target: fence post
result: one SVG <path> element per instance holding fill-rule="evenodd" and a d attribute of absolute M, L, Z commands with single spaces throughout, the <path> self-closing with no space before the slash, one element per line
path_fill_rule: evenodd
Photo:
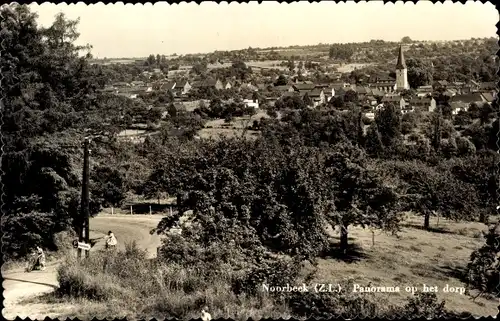
<path fill-rule="evenodd" d="M 112 207 L 111 209 L 111 213 L 113 216 L 114 212 L 114 207 Z"/>
<path fill-rule="evenodd" d="M 152 209 L 150 204 L 149 207 L 149 214 L 152 215 Z"/>
<path fill-rule="evenodd" d="M 170 205 L 170 216 L 172 216 L 172 207 Z"/>
<path fill-rule="evenodd" d="M 130 207 L 130 214 L 132 215 L 133 214 L 132 205 Z"/>

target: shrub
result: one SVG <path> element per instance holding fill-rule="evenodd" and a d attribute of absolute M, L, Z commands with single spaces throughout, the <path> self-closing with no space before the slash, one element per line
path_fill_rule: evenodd
<path fill-rule="evenodd" d="M 432 319 L 439 318 L 443 317 L 447 315 L 445 308 L 445 301 L 438 302 L 437 297 L 435 293 L 425 292 L 420 292 L 413 297 L 409 299 L 408 303 L 401 308 L 396 308 L 394 312 L 401 317 L 412 318 L 421 318 Z"/>
<path fill-rule="evenodd" d="M 486 244 L 482 247 L 472 253 L 467 269 L 467 281 L 469 285 L 485 292 L 495 293 L 497 291 L 497 287 L 500 282 L 500 279 L 498 271 L 500 271 L 500 262 L 498 255 L 500 252 L 500 220 L 495 226 L 491 227 L 488 233 L 485 233 Z"/>
<path fill-rule="evenodd" d="M 289 295 L 287 302 L 292 311 L 299 316 L 310 318 L 323 318 L 342 317 L 346 318 L 363 317 L 371 317 L 379 314 L 379 310 L 376 304 L 365 296 L 352 292 L 352 281 L 341 281 L 342 292 L 319 292 L 311 291 L 306 293 L 294 292 Z"/>

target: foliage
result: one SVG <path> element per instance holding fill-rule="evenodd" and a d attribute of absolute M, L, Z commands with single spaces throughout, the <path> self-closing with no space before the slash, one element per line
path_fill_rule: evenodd
<path fill-rule="evenodd" d="M 467 280 L 469 285 L 479 289 L 479 290 L 496 294 L 498 291 L 498 285 L 500 281 L 498 271 L 500 271 L 500 260 L 498 259 L 500 251 L 500 221 L 489 229 L 488 233 L 484 233 L 485 239 L 485 244 L 480 248 L 476 250 L 471 254 L 470 261 L 467 267 Z"/>
<path fill-rule="evenodd" d="M 3 144 L 2 167 L 2 181 L 9 182 L 9 188 L 5 190 L 2 209 L 6 216 L 2 223 L 5 234 L 3 255 L 16 257 L 25 255 L 29 248 L 36 244 L 49 248 L 54 248 L 52 235 L 73 226 L 78 213 L 80 183 L 74 168 L 74 161 L 79 155 L 74 151 L 82 148 L 75 140 L 68 139 L 66 148 L 55 143 L 66 133 L 79 137 L 70 130 L 80 131 L 84 126 L 91 129 L 97 127 L 95 107 L 96 103 L 96 90 L 101 84 L 99 70 L 88 66 L 89 55 L 79 55 L 89 47 L 76 46 L 74 42 L 79 37 L 76 29 L 78 21 L 67 20 L 61 13 L 49 28 L 39 28 L 36 23 L 36 16 L 26 5 L 15 5 L 1 7 L 2 53 L 1 59 L 4 115 L 2 128 Z M 94 214 L 100 206 L 93 201 L 91 210 Z"/>
<path fill-rule="evenodd" d="M 421 86 L 432 84 L 433 80 L 432 72 L 433 72 L 431 64 L 427 61 L 416 59 L 411 58 L 406 61 L 407 66 L 408 80 L 410 87 L 415 89 Z"/>
<path fill-rule="evenodd" d="M 424 216 L 424 227 L 429 228 L 429 218 L 432 212 L 437 212 L 441 216 L 452 219 L 473 220 L 477 217 L 477 209 L 479 201 L 476 189 L 472 184 L 459 180 L 452 176 L 445 168 L 439 169 L 431 167 L 420 161 L 415 160 L 413 161 L 388 161 L 383 166 L 389 166 L 389 171 L 391 171 L 407 184 L 406 191 L 406 205 L 408 210 L 414 210 L 420 213 Z"/>
<path fill-rule="evenodd" d="M 107 207 L 111 206 L 118 207 L 125 198 L 125 185 L 123 175 L 116 169 L 106 166 L 98 166 L 92 170 L 91 175 L 93 194 L 103 206 Z"/>
<path fill-rule="evenodd" d="M 390 103 L 382 108 L 376 112 L 375 119 L 376 126 L 379 134 L 380 134 L 380 139 L 384 147 L 384 151 L 387 155 L 391 155 L 395 152 L 395 148 L 400 144 L 401 140 L 401 116 L 399 111 L 397 107 Z"/>
<path fill-rule="evenodd" d="M 354 52 L 354 51 L 351 46 L 343 44 L 335 44 L 330 47 L 329 53 L 329 57 L 334 59 L 343 60 L 348 60 L 353 56 Z"/>

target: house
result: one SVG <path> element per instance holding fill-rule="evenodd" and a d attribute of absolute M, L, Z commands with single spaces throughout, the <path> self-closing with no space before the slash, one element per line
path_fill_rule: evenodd
<path fill-rule="evenodd" d="M 176 93 L 181 95 L 185 95 L 186 94 L 190 91 L 192 87 L 191 84 L 190 85 L 188 81 L 181 81 L 177 83 L 176 82 L 175 89 Z"/>
<path fill-rule="evenodd" d="M 416 91 L 417 96 L 420 97 L 424 97 L 430 95 L 432 95 L 433 91 L 433 89 L 432 85 L 427 85 L 425 86 L 419 86 Z"/>
<path fill-rule="evenodd" d="M 484 96 L 480 93 L 469 93 L 471 94 L 460 95 L 456 95 L 450 98 L 449 103 L 452 108 L 452 114 L 456 115 L 460 111 L 467 111 L 469 107 L 471 104 L 475 104 L 479 106 L 483 104 L 488 101 L 483 97 Z"/>
<path fill-rule="evenodd" d="M 495 82 L 481 82 L 479 85 L 479 91 L 493 91 L 491 90 L 497 91 L 497 87 Z"/>
<path fill-rule="evenodd" d="M 329 87 L 320 88 L 324 91 L 323 92 L 325 97 L 326 102 L 328 102 L 332 99 L 331 98 L 335 96 L 335 90 L 333 88 Z"/>
<path fill-rule="evenodd" d="M 331 86 L 338 88 L 340 88 L 347 89 L 351 87 L 351 84 L 349 83 L 344 82 L 340 81 L 341 82 L 335 82 L 331 83 Z"/>
<path fill-rule="evenodd" d="M 497 94 L 494 95 L 488 92 L 484 92 L 486 93 L 481 93 L 481 94 L 483 98 L 487 103 L 491 104 L 496 100 L 497 96 Z"/>
<path fill-rule="evenodd" d="M 478 91 L 482 93 L 490 93 L 495 96 L 497 94 L 498 90 L 495 82 L 482 82 L 484 83 L 480 83 L 479 86 Z"/>
<path fill-rule="evenodd" d="M 319 105 L 326 103 L 326 100 L 324 92 L 322 89 L 314 89 L 306 93 L 313 102 L 313 106 L 316 107 Z"/>
<path fill-rule="evenodd" d="M 303 83 L 299 84 L 296 84 L 292 85 L 293 90 L 295 90 L 296 92 L 305 91 L 303 90 L 309 91 L 313 90 L 316 86 L 312 83 Z"/>
<path fill-rule="evenodd" d="M 244 99 L 243 102 L 247 108 L 248 107 L 249 107 L 257 109 L 259 108 L 259 104 L 258 99 L 253 100 L 255 99 L 249 98 L 251 99 Z"/>
<path fill-rule="evenodd" d="M 348 90 L 343 87 L 339 87 L 333 86 L 332 91 L 333 89 L 333 97 L 343 97 Z"/>
<path fill-rule="evenodd" d="M 258 91 L 258 90 L 257 86 L 256 86 L 249 82 L 250 83 L 245 83 L 245 82 L 241 84 L 240 89 L 245 89 L 243 88 L 248 89 L 254 91 Z"/>
<path fill-rule="evenodd" d="M 359 99 L 363 100 L 366 96 L 372 94 L 372 92 L 370 88 L 368 87 L 360 86 L 356 86 L 355 89 L 355 91 L 358 95 Z"/>
<path fill-rule="evenodd" d="M 131 86 L 143 86 L 145 85 L 144 81 L 133 81 L 129 84 L 131 84 Z"/>
<path fill-rule="evenodd" d="M 221 81 L 219 80 L 215 80 L 211 79 L 209 80 L 201 81 L 193 83 L 192 87 L 197 88 L 205 88 L 210 87 L 219 90 L 223 89 L 224 87 Z"/>
<path fill-rule="evenodd" d="M 293 92 L 295 91 L 293 87 L 291 86 L 285 85 L 283 86 L 275 86 L 273 87 L 275 91 L 282 92 Z"/>
<path fill-rule="evenodd" d="M 452 97 L 458 94 L 458 92 L 454 89 L 448 88 L 444 90 L 443 95 L 445 95 L 449 97 Z"/>
<path fill-rule="evenodd" d="M 380 98 L 384 96 L 385 94 L 384 92 L 375 88 L 370 88 L 371 92 L 371 93 L 375 98 L 380 97 Z"/>
<path fill-rule="evenodd" d="M 423 112 L 431 112 L 435 110 L 436 106 L 436 102 L 434 98 L 425 96 L 421 97 L 416 97 L 409 100 L 409 105 L 414 109 L 412 110 L 417 110 Z"/>
<path fill-rule="evenodd" d="M 232 88 L 233 86 L 234 88 L 234 83 L 231 81 L 226 81 L 224 86 L 225 87 L 223 88 L 227 90 Z"/>
<path fill-rule="evenodd" d="M 265 100 L 266 103 L 270 106 L 274 106 L 274 105 L 279 98 L 279 96 L 277 93 L 273 92 L 263 92 L 262 95 Z"/>
<path fill-rule="evenodd" d="M 371 106 L 376 106 L 378 102 L 378 100 L 372 95 L 366 95 L 362 101 L 368 105 Z"/>
<path fill-rule="evenodd" d="M 433 84 L 433 89 L 436 90 L 446 90 L 449 84 L 446 80 L 435 80 Z"/>
<path fill-rule="evenodd" d="M 298 93 L 294 91 L 286 91 L 288 92 L 283 92 L 280 97 L 280 99 L 283 99 L 287 97 L 291 97 L 300 96 L 299 93 Z"/>
<path fill-rule="evenodd" d="M 370 78 L 368 85 L 371 89 L 372 88 L 388 93 L 395 91 L 396 87 L 396 79 L 393 78 L 388 75 L 380 74 Z"/>
<path fill-rule="evenodd" d="M 382 98 L 382 105 L 383 105 L 391 103 L 400 108 L 400 110 L 404 110 L 405 109 L 407 104 L 404 98 L 399 95 L 387 95 Z"/>
<path fill-rule="evenodd" d="M 174 90 L 176 86 L 176 82 L 168 82 L 164 83 L 161 87 L 161 90 L 167 91 L 171 90 L 169 91 L 174 91 Z"/>

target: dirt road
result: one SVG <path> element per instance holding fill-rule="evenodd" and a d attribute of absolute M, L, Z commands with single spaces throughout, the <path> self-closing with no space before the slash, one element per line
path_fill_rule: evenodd
<path fill-rule="evenodd" d="M 17 316 L 24 319 L 28 316 L 32 319 L 42 319 L 46 316 L 57 317 L 57 313 L 51 316 L 51 311 L 56 312 L 61 312 L 60 306 L 58 310 L 46 304 L 20 304 L 21 301 L 50 292 L 57 288 L 57 263 L 53 263 L 48 265 L 45 271 L 34 271 L 30 273 L 24 273 L 22 268 L 11 270 L 6 272 L 2 271 L 2 275 L 4 279 L 3 284 L 4 307 L 1 314 L 7 319 L 13 320 Z M 125 243 L 136 241 L 139 247 L 148 251 L 150 257 L 156 257 L 156 248 L 162 243 L 159 235 L 150 235 L 150 230 L 156 226 L 163 216 L 157 215 L 109 215 L 103 214 L 90 220 L 90 238 L 97 242 L 90 252 L 100 250 L 104 245 L 104 239 L 101 238 L 106 235 L 109 230 L 113 231 L 119 243 L 117 248 L 124 249 Z"/>

